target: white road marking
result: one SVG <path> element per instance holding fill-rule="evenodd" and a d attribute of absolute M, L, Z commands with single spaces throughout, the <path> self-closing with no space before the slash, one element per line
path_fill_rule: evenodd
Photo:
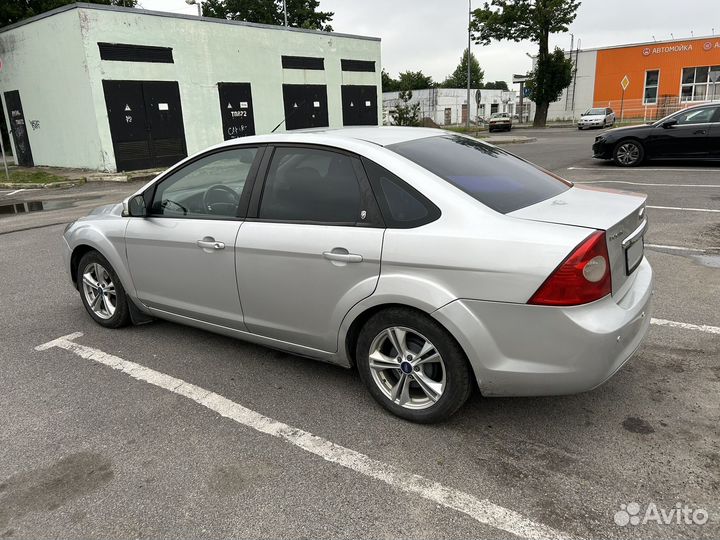
<path fill-rule="evenodd" d="M 571 170 L 583 170 L 609 172 L 635 172 L 639 171 L 654 172 L 711 172 L 720 173 L 720 166 L 716 169 L 706 169 L 684 168 L 651 168 L 639 167 L 635 168 L 615 167 L 575 167 L 571 166 L 566 169 Z"/>
<path fill-rule="evenodd" d="M 720 188 L 720 184 L 682 184 L 660 183 L 636 182 L 613 180 L 600 180 L 596 181 L 573 181 L 574 184 L 619 184 L 643 186 L 666 187 L 688 187 L 711 188 Z"/>
<path fill-rule="evenodd" d="M 699 325 L 667 320 L 663 319 L 651 318 L 651 324 L 661 326 L 665 326 L 684 329 L 687 330 L 693 330 L 713 334 L 720 335 L 720 327 L 705 325 Z"/>
<path fill-rule="evenodd" d="M 655 209 L 668 210 L 690 211 L 697 212 L 720 213 L 720 209 L 708 209 L 696 208 L 678 207 L 656 206 L 650 205 L 646 205 L 647 208 Z"/>
<path fill-rule="evenodd" d="M 22 189 L 18 189 L 7 193 L 0 193 L 0 195 L 5 196 L 11 196 L 20 192 L 25 191 L 25 190 L 23 187 Z"/>
<path fill-rule="evenodd" d="M 38 352 L 56 347 L 69 351 L 83 358 L 103 364 L 139 380 L 165 389 L 187 398 L 231 420 L 260 432 L 283 439 L 293 445 L 324 459 L 385 483 L 400 490 L 420 496 L 433 502 L 458 511 L 481 523 L 528 539 L 539 540 L 547 538 L 560 539 L 570 537 L 559 531 L 526 518 L 519 513 L 415 474 L 407 472 L 358 452 L 260 414 L 217 394 L 182 380 L 110 354 L 101 350 L 78 344 L 72 340 L 82 336 L 82 332 L 76 332 L 35 347 Z"/>
<path fill-rule="evenodd" d="M 697 248 L 692 248 L 680 246 L 666 245 L 645 243 L 645 247 L 650 248 L 663 249 L 667 250 L 682 251 L 704 253 L 708 250 Z M 719 248 L 710 248 L 712 250 Z"/>

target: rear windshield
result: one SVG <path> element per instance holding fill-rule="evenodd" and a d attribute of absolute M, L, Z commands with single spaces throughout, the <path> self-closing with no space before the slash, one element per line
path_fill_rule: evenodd
<path fill-rule="evenodd" d="M 444 179 L 485 205 L 501 213 L 508 213 L 558 195 L 568 189 L 572 184 L 504 151 L 471 138 L 454 135 L 444 135 L 414 140 L 387 146 L 387 148 L 403 156 Z"/>

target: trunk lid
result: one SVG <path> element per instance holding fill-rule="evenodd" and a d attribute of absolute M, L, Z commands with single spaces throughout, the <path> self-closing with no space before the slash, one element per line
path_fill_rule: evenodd
<path fill-rule="evenodd" d="M 642 245 L 646 220 L 645 207 L 647 196 L 643 194 L 576 185 L 559 195 L 515 211 L 506 215 L 516 218 L 596 229 L 605 231 L 612 279 L 613 294 L 618 292 L 635 269 L 642 257 Z"/>

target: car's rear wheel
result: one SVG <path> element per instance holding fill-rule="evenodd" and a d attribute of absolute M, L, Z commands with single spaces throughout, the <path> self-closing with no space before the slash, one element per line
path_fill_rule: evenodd
<path fill-rule="evenodd" d="M 420 313 L 408 309 L 392 308 L 380 312 L 371 317 L 361 329 L 357 343 L 356 356 L 360 376 L 375 400 L 393 414 L 414 422 L 429 423 L 445 420 L 458 410 L 467 400 L 472 390 L 472 373 L 463 351 L 451 335 L 435 321 Z"/>
<path fill-rule="evenodd" d="M 644 150 L 642 146 L 638 141 L 630 140 L 626 140 L 618 142 L 613 151 L 613 159 L 616 164 L 620 166 L 627 167 L 637 166 L 643 161 L 644 155 Z"/>
<path fill-rule="evenodd" d="M 98 251 L 90 251 L 83 256 L 79 263 L 76 277 L 83 304 L 90 315 L 98 324 L 110 328 L 118 328 L 131 323 L 128 302 L 124 289 L 114 270 L 107 260 Z"/>

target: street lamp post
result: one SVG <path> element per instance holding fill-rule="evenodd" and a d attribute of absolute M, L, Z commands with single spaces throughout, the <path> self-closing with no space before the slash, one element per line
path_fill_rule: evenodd
<path fill-rule="evenodd" d="M 467 105 L 466 128 L 469 132 L 470 125 L 471 89 L 471 74 L 470 57 L 471 35 L 471 27 L 472 15 L 471 0 L 468 0 L 469 11 L 468 22 L 468 36 L 467 59 Z"/>

